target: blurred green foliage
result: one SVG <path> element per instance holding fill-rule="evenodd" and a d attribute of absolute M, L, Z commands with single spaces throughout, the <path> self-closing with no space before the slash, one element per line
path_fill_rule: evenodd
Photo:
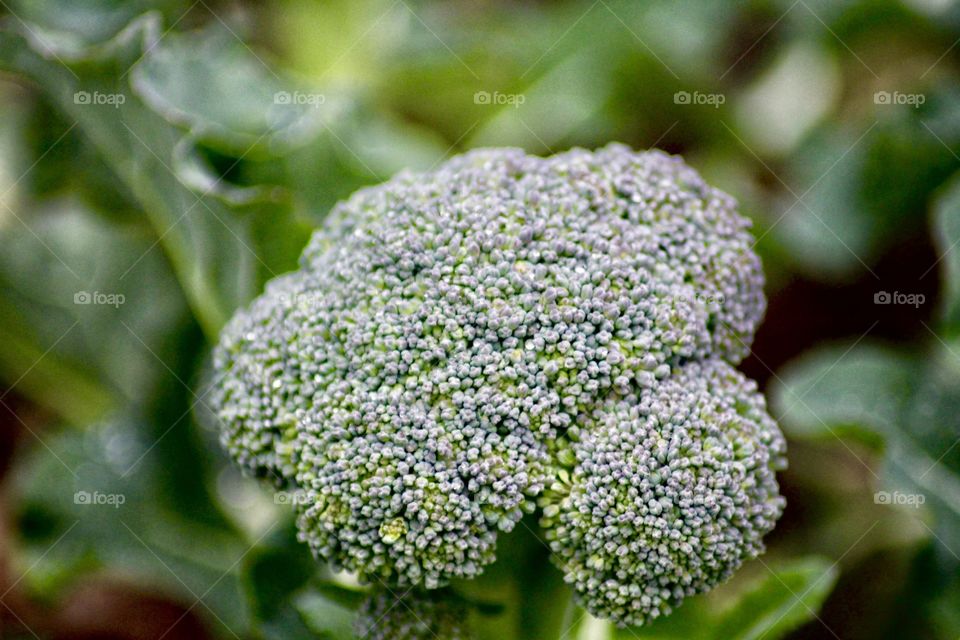
<path fill-rule="evenodd" d="M 12 493 L 19 538 L 15 561 L 31 596 L 52 602 L 86 576 L 108 572 L 157 588 L 197 608 L 218 637 L 347 639 L 358 586 L 316 564 L 295 538 L 288 507 L 230 469 L 203 414 L 207 352 L 224 322 L 272 277 L 292 268 L 309 233 L 338 199 L 403 169 L 427 169 L 466 147 L 504 144 L 542 153 L 618 140 L 682 153 L 709 181 L 737 196 L 752 219 L 774 297 L 797 278 L 830 286 L 866 280 L 878 292 L 887 288 L 876 266 L 908 238 L 935 237 L 939 259 L 919 278 L 943 276 L 941 312 L 918 345 L 858 339 L 818 350 L 776 377 L 773 407 L 793 441 L 790 471 L 783 477 L 792 505 L 767 554 L 722 588 L 687 602 L 673 615 L 644 629 L 615 630 L 575 609 L 535 536 L 521 529 L 505 540 L 500 559 L 478 582 L 454 587 L 473 603 L 481 638 L 633 638 L 733 638 L 826 637 L 955 638 L 960 634 L 960 428 L 960 248 L 960 93 L 957 89 L 960 4 L 948 0 L 800 2 L 569 0 L 562 2 L 289 1 L 249 2 L 6 0 L 0 11 L 0 237 L 0 378 L 45 412 L 25 423 L 0 395 L 7 421 L 25 428 L 28 447 L 15 461 Z M 868 591 L 863 574 L 877 556 L 906 559 L 886 576 L 885 590 Z M 926 497 L 923 507 L 874 504 L 875 491 Z M 834 586 L 840 594 L 866 590 L 861 610 L 830 607 Z M 78 503 L 77 495 L 125 496 L 121 505 Z"/>
<path fill-rule="evenodd" d="M 935 226 L 946 273 L 942 303 L 942 326 L 936 330 L 928 326 L 928 342 L 921 350 L 906 350 L 863 342 L 837 347 L 821 347 L 790 367 L 773 393 L 774 407 L 782 413 L 789 434 L 797 438 L 833 440 L 839 429 L 883 452 L 881 488 L 874 496 L 879 503 L 910 505 L 924 504 L 931 512 L 922 525 L 932 537 L 935 560 L 919 578 L 929 587 L 935 585 L 939 595 L 920 603 L 932 628 L 946 637 L 954 634 L 958 620 L 956 595 L 960 592 L 960 559 L 954 549 L 960 549 L 960 453 L 957 424 L 960 401 L 960 349 L 956 311 L 960 286 L 960 259 L 953 251 L 960 237 L 960 183 L 953 181 L 936 202 Z"/>

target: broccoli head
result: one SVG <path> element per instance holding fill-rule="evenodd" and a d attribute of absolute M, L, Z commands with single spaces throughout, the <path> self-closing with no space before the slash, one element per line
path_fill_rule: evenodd
<path fill-rule="evenodd" d="M 712 588 L 758 551 L 783 508 L 774 473 L 784 465 L 784 441 L 755 387 L 733 369 L 747 351 L 765 306 L 761 268 L 748 227 L 729 196 L 709 186 L 677 157 L 612 145 L 594 152 L 577 149 L 543 159 L 512 149 L 477 150 L 455 158 L 427 174 L 403 173 L 336 206 L 301 256 L 300 270 L 271 281 L 263 295 L 228 323 L 216 352 L 213 403 L 229 453 L 248 472 L 302 492 L 298 516 L 300 534 L 318 556 L 371 582 L 429 589 L 478 574 L 494 559 L 497 537 L 539 506 L 554 560 L 589 612 L 625 623 L 639 623 L 667 611 L 685 596 Z"/>

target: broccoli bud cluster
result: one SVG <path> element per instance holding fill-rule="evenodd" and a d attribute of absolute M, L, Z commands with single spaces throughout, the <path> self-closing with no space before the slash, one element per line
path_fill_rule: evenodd
<path fill-rule="evenodd" d="M 557 474 L 560 479 L 540 498 L 545 511 L 541 522 L 558 564 L 578 592 L 585 607 L 594 615 L 636 625 L 669 612 L 673 603 L 726 580 L 743 561 L 762 552 L 761 536 L 772 529 L 783 507 L 774 472 L 781 466 L 785 443 L 754 384 L 725 362 L 709 360 L 682 365 L 653 389 L 611 399 L 591 412 L 591 429 L 570 432 L 572 468 Z"/>
<path fill-rule="evenodd" d="M 745 354 L 764 309 L 762 273 L 747 226 L 729 196 L 709 186 L 679 159 L 656 151 L 640 153 L 615 144 L 594 152 L 577 149 L 543 159 L 512 149 L 477 150 L 455 158 L 428 174 L 405 173 L 339 203 L 301 256 L 301 269 L 270 282 L 265 293 L 227 325 L 214 357 L 218 376 L 212 396 L 226 448 L 247 472 L 302 491 L 297 526 L 317 555 L 370 581 L 435 589 L 453 578 L 472 578 L 494 559 L 498 533 L 511 530 L 539 502 L 555 562 L 589 611 L 625 623 L 638 623 L 665 612 L 686 595 L 710 589 L 756 553 L 784 507 L 773 473 L 784 465 L 784 441 L 755 387 L 732 368 Z"/>
<path fill-rule="evenodd" d="M 363 601 L 354 625 L 356 637 L 367 640 L 467 640 L 471 637 L 468 626 L 468 610 L 464 604 L 446 599 L 437 599 L 413 590 L 399 593 L 386 589 L 376 589 Z"/>

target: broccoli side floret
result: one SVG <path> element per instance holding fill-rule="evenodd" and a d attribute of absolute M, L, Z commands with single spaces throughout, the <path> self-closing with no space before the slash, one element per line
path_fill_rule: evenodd
<path fill-rule="evenodd" d="M 756 554 L 782 508 L 773 471 L 782 465 L 783 440 L 757 392 L 730 368 L 744 357 L 765 306 L 761 269 L 748 228 L 730 197 L 710 187 L 677 157 L 612 145 L 594 152 L 575 150 L 542 159 L 515 149 L 478 150 L 455 158 L 429 174 L 401 174 L 383 185 L 362 190 L 336 207 L 303 253 L 300 270 L 272 281 L 263 295 L 228 324 L 214 357 L 218 378 L 212 398 L 229 452 L 249 472 L 303 492 L 298 519 L 300 534 L 318 556 L 371 582 L 436 589 L 454 578 L 472 578 L 494 559 L 498 532 L 510 530 L 540 500 L 555 559 L 589 611 L 622 622 L 640 622 L 723 580 L 744 559 Z"/>
<path fill-rule="evenodd" d="M 783 508 L 774 473 L 784 465 L 785 442 L 755 385 L 722 360 L 709 360 L 681 365 L 657 387 L 614 398 L 590 412 L 590 430 L 570 429 L 570 466 L 540 499 L 544 508 L 542 522 L 557 564 L 575 587 L 585 608 L 595 615 L 634 625 L 667 614 L 683 597 L 701 592 L 726 580 L 744 560 L 762 552 L 762 537 L 773 528 Z"/>
<path fill-rule="evenodd" d="M 468 640 L 471 636 L 468 626 L 468 610 L 464 604 L 446 599 L 438 599 L 414 590 L 400 592 L 384 589 L 376 589 L 366 598 L 360 608 L 354 627 L 356 636 L 364 640 Z"/>

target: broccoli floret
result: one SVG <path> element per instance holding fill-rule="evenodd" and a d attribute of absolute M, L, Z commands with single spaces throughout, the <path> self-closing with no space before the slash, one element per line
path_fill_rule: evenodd
<path fill-rule="evenodd" d="M 403 173 L 336 206 L 303 253 L 300 270 L 272 281 L 263 295 L 228 324 L 215 355 L 217 382 L 212 396 L 228 451 L 248 472 L 303 491 L 297 523 L 302 537 L 319 556 L 369 582 L 430 588 L 477 575 L 494 559 L 498 533 L 509 531 L 540 500 L 555 559 L 591 613 L 636 623 L 665 611 L 687 594 L 709 589 L 755 552 L 782 509 L 773 472 L 782 462 L 783 440 L 755 390 L 730 368 L 744 357 L 765 307 L 761 269 L 748 228 L 731 197 L 709 186 L 677 157 L 612 145 L 594 152 L 577 149 L 543 159 L 512 149 L 477 150 L 455 158 L 429 174 Z"/>
<path fill-rule="evenodd" d="M 385 589 L 377 589 L 366 598 L 360 608 L 354 627 L 356 636 L 364 640 L 469 640 L 468 611 L 464 604 L 446 599 L 438 599 L 417 591 L 397 592 Z"/>
<path fill-rule="evenodd" d="M 762 537 L 772 529 L 785 503 L 779 494 L 774 472 L 784 466 L 785 442 L 755 385 L 723 361 L 709 360 L 681 366 L 654 388 L 614 398 L 594 409 L 586 422 L 591 428 L 570 433 L 572 468 L 558 471 L 559 480 L 540 499 L 545 511 L 541 522 L 557 563 L 577 591 L 581 604 L 595 616 L 613 619 L 623 624 L 638 624 L 668 613 L 683 597 L 706 591 L 729 578 L 742 562 L 762 552 Z"/>
<path fill-rule="evenodd" d="M 295 352 L 299 331 L 288 323 L 300 295 L 304 293 L 303 280 L 297 272 L 281 276 L 268 283 L 265 292 L 247 311 L 236 314 L 222 332 L 214 356 L 216 375 L 211 393 L 211 408 L 215 408 L 222 439 L 235 462 L 252 475 L 270 480 L 280 488 L 290 485 L 295 474 L 291 457 L 299 422 L 297 416 L 308 410 L 313 387 L 309 382 L 309 364 L 301 361 Z"/>

